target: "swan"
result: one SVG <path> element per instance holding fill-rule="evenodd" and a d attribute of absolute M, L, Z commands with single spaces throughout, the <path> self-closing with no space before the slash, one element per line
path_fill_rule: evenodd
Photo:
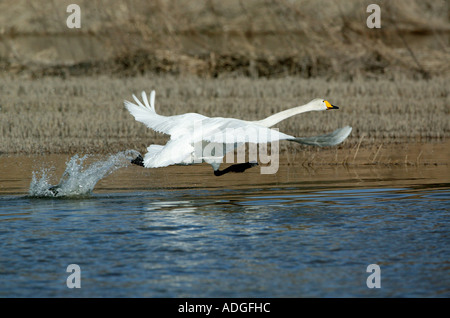
<path fill-rule="evenodd" d="M 348 126 L 338 129 L 331 133 L 319 136 L 299 138 L 282 133 L 271 127 L 283 120 L 301 113 L 312 111 L 319 111 L 340 109 L 326 100 L 317 98 L 304 105 L 285 110 L 272 115 L 264 119 L 255 121 L 249 121 L 233 118 L 209 117 L 196 113 L 189 113 L 171 116 L 165 116 L 158 114 L 155 110 L 155 92 L 153 89 L 150 94 L 150 103 L 144 90 L 142 94 L 142 102 L 133 94 L 135 103 L 125 100 L 124 105 L 135 119 L 155 131 L 170 135 L 170 140 L 164 145 L 150 145 L 144 157 L 138 155 L 131 163 L 148 168 L 155 168 L 173 165 L 188 165 L 205 162 L 211 165 L 214 171 L 214 175 L 219 176 L 229 172 L 242 172 L 251 167 L 256 166 L 257 162 L 249 162 L 233 165 L 223 170 L 218 170 L 225 154 L 233 150 L 246 142 L 253 143 L 269 143 L 281 140 L 286 140 L 308 145 L 322 146 L 331 146 L 339 144 L 345 140 L 353 129 Z"/>

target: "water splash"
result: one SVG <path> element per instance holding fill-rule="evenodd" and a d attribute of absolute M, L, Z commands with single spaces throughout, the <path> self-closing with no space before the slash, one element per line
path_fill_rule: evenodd
<path fill-rule="evenodd" d="M 66 164 L 66 168 L 58 184 L 53 186 L 50 182 L 51 176 L 50 170 L 45 168 L 33 173 L 32 179 L 29 190 L 29 195 L 35 197 L 73 197 L 89 195 L 93 190 L 98 181 L 120 168 L 128 166 L 134 158 L 138 156 L 139 152 L 132 150 L 128 150 L 111 155 L 107 158 L 93 163 L 84 168 L 84 162 L 90 156 L 86 155 L 80 158 L 78 155 L 73 156 Z"/>

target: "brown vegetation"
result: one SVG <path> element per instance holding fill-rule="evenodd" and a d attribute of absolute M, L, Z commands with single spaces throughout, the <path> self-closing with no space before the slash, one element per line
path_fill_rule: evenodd
<path fill-rule="evenodd" d="M 319 76 L 350 78 L 361 76 L 391 77 L 399 73 L 416 78 L 450 75 L 449 33 L 450 29 L 448 0 L 415 0 L 377 1 L 381 8 L 381 29 L 369 29 L 366 25 L 367 7 L 373 0 L 348 0 L 344 1 L 326 0 L 309 1 L 265 0 L 207 0 L 199 1 L 155 0 L 77 1 L 82 11 L 81 29 L 66 28 L 66 7 L 73 1 L 39 1 L 11 0 L 0 3 L 0 17 L 4 22 L 0 31 L 0 67 L 8 71 L 31 74 L 35 77 L 46 75 L 64 76 L 110 74 L 131 76 L 148 73 L 192 74 L 213 77 L 229 74 L 257 77 L 278 77 L 293 75 L 307 78 Z"/>
<path fill-rule="evenodd" d="M 447 83 L 445 79 L 439 78 L 422 81 L 400 78 L 395 81 L 374 79 L 363 82 L 341 82 L 323 79 L 305 79 L 289 77 L 277 79 L 252 79 L 244 77 L 221 79 L 203 79 L 198 77 L 160 76 L 154 77 L 112 78 L 100 77 L 79 77 L 62 80 L 48 76 L 38 81 L 13 77 L 0 79 L 0 153 L 62 153 L 85 152 L 103 153 L 133 148 L 143 152 L 148 144 L 164 144 L 168 137 L 155 132 L 136 122 L 123 106 L 123 99 L 132 100 L 131 94 L 156 89 L 156 108 L 159 113 L 169 115 L 196 112 L 209 116 L 241 118 L 251 120 L 261 119 L 271 114 L 306 102 L 315 97 L 323 97 L 340 106 L 340 110 L 298 115 L 277 125 L 281 131 L 298 136 L 319 135 L 347 125 L 354 127 L 351 137 L 340 147 L 355 149 L 389 144 L 444 141 L 450 133 Z M 310 148 L 286 143 L 281 143 L 281 149 L 316 151 Z"/>
<path fill-rule="evenodd" d="M 324 97 L 340 107 L 340 111 L 304 114 L 278 124 L 281 131 L 298 136 L 319 135 L 346 125 L 354 127 L 350 138 L 336 149 L 320 150 L 328 160 L 337 163 L 375 163 L 379 162 L 430 163 L 430 149 L 426 147 L 412 152 L 405 149 L 405 144 L 446 142 L 450 129 L 448 81 L 450 69 L 448 2 L 411 0 L 380 1 L 382 29 L 368 29 L 366 24 L 368 0 L 342 1 L 327 0 L 309 1 L 264 0 L 192 1 L 167 0 L 77 1 L 82 10 L 82 29 L 67 29 L 66 24 L 66 6 L 74 1 L 43 1 L 7 0 L 0 3 L 0 114 L 0 153 L 72 153 L 79 152 L 104 153 L 133 148 L 143 152 L 150 143 L 163 144 L 168 137 L 155 133 L 134 120 L 123 107 L 123 99 L 131 99 L 131 94 L 156 89 L 157 111 L 166 115 L 197 112 L 210 116 L 236 117 L 249 120 L 262 118 L 278 111 L 305 103 L 316 97 Z M 306 166 L 319 150 L 282 142 L 281 150 L 289 153 L 296 162 L 299 157 Z M 401 143 L 399 156 L 382 155 Z"/>

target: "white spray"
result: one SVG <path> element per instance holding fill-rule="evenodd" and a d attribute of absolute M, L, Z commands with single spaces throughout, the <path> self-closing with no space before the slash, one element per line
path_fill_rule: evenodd
<path fill-rule="evenodd" d="M 88 154 L 80 158 L 78 155 L 73 156 L 66 164 L 66 168 L 58 184 L 54 185 L 50 184 L 50 179 L 49 170 L 44 168 L 39 173 L 33 172 L 32 179 L 29 190 L 29 195 L 35 197 L 74 197 L 78 196 L 89 195 L 93 190 L 98 181 L 120 168 L 128 166 L 132 161 L 140 153 L 134 150 L 128 150 L 111 155 L 107 158 L 93 163 L 87 167 L 83 167 L 84 161 L 88 158 Z"/>

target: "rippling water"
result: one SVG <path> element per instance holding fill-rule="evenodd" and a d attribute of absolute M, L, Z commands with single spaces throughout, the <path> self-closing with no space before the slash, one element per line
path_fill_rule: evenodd
<path fill-rule="evenodd" d="M 0 158 L 0 296 L 5 297 L 246 297 L 450 297 L 449 205 L 450 189 L 448 166 L 350 169 L 343 167 L 319 167 L 314 169 L 283 164 L 276 175 L 260 175 L 256 167 L 244 173 L 215 177 L 208 166 L 172 167 L 151 170 L 138 167 L 125 167 L 100 180 L 91 195 L 74 198 L 35 198 L 27 195 L 33 172 L 52 163 L 54 176 L 61 176 L 67 157 L 46 157 Z M 78 264 L 81 269 L 81 289 L 69 289 L 66 284 L 68 264 Z M 381 271 L 381 288 L 369 289 L 366 284 L 368 264 L 379 264 Z"/>

